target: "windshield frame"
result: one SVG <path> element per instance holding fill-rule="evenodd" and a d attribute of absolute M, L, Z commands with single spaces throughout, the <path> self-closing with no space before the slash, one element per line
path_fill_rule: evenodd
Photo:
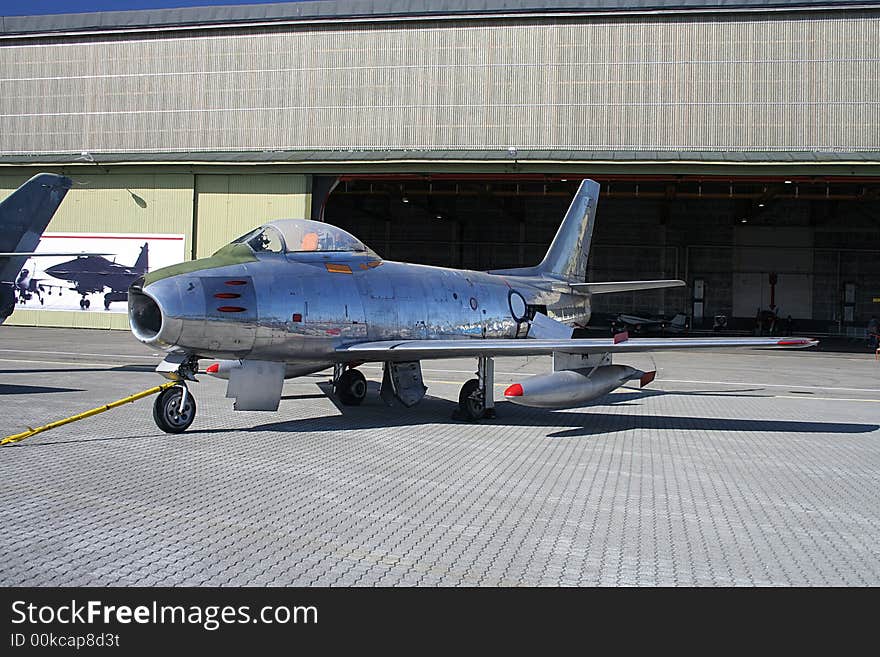
<path fill-rule="evenodd" d="M 242 244 L 248 247 L 256 254 L 265 254 L 282 255 L 287 253 L 287 245 L 282 232 L 276 227 L 269 224 L 265 224 L 254 229 L 230 242 L 230 245 L 235 244 Z M 281 246 L 281 250 L 274 250 L 266 248 L 255 248 L 252 242 L 258 237 L 267 232 L 279 241 Z"/>

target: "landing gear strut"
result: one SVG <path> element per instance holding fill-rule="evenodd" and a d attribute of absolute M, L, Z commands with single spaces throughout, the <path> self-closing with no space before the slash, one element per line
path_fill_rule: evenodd
<path fill-rule="evenodd" d="M 470 421 L 474 421 L 484 418 L 495 418 L 494 391 L 494 360 L 490 357 L 478 357 L 477 378 L 467 381 L 462 387 L 459 397 L 459 408 L 462 418 Z"/>
<path fill-rule="evenodd" d="M 367 383 L 365 377 L 360 371 L 344 365 L 336 365 L 334 368 L 333 389 L 334 393 L 343 405 L 358 405 L 362 403 L 366 396 L 367 392 Z"/>

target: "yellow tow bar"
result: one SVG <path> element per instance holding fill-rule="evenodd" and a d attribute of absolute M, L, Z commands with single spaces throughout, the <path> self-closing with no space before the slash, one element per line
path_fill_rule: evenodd
<path fill-rule="evenodd" d="M 171 381 L 163 384 L 110 403 L 67 418 L 60 420 L 35 428 L 30 428 L 26 431 L 18 434 L 8 436 L 0 441 L 0 445 L 16 443 L 34 435 L 49 430 L 83 419 L 99 414 L 117 407 L 163 391 L 180 383 L 177 381 Z"/>

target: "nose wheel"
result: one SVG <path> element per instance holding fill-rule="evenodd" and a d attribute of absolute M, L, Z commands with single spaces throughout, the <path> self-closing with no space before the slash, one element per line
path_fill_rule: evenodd
<path fill-rule="evenodd" d="M 167 433 L 183 433 L 192 423 L 196 414 L 196 401 L 185 385 L 178 385 L 165 390 L 159 394 L 154 403 L 153 410 L 153 417 L 156 424 L 161 430 Z"/>

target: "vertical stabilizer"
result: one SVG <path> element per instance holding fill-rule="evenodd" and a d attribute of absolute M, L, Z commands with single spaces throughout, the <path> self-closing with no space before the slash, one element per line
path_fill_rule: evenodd
<path fill-rule="evenodd" d="M 141 249 L 139 256 L 132 268 L 136 272 L 143 274 L 148 273 L 149 263 L 149 243 L 145 242 Z"/>
<path fill-rule="evenodd" d="M 595 221 L 596 207 L 601 186 L 593 180 L 583 179 L 543 260 L 538 266 L 505 270 L 494 270 L 490 272 L 505 275 L 544 276 L 562 279 L 571 282 L 582 282 L 586 279 L 588 258 Z"/>
<path fill-rule="evenodd" d="M 41 173 L 30 179 L 0 203 L 0 252 L 7 253 L 21 252 L 30 254 L 37 248 L 40 238 L 73 183 L 69 178 L 49 173 Z M 0 281 L 9 282 L 14 281 L 27 259 L 27 255 L 18 256 L 9 255 L 0 257 Z"/>
<path fill-rule="evenodd" d="M 600 187 L 594 180 L 585 179 L 581 183 L 543 260 L 537 268 L 540 273 L 556 275 L 567 280 L 582 282 L 586 277 L 588 256 L 595 222 L 596 208 Z"/>

